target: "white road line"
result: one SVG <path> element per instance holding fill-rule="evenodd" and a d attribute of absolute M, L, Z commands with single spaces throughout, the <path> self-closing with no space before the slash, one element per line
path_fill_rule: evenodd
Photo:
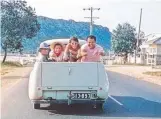
<path fill-rule="evenodd" d="M 109 98 L 110 98 L 118 104 L 122 106 L 123 104 L 122 103 L 118 101 L 110 95 L 109 94 Z"/>

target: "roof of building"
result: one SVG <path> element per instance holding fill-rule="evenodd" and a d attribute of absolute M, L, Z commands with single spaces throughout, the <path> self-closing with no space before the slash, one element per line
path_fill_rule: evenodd
<path fill-rule="evenodd" d="M 152 33 L 154 34 L 150 34 L 144 37 L 144 39 L 148 40 L 148 41 L 156 38 L 161 37 L 161 33 L 154 33 L 156 34 Z"/>
<path fill-rule="evenodd" d="M 159 37 L 157 37 L 153 39 L 146 41 L 145 44 L 161 44 L 161 36 Z"/>
<path fill-rule="evenodd" d="M 149 46 L 147 45 L 154 44 L 161 44 L 161 33 L 157 33 L 159 34 L 150 34 L 144 37 L 145 41 L 143 43 L 140 47 L 141 48 L 146 48 Z"/>

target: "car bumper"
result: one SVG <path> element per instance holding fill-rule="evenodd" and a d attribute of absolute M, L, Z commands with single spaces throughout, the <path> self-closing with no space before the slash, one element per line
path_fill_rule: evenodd
<path fill-rule="evenodd" d="M 60 104 L 64 103 L 69 104 L 69 100 L 30 100 L 34 103 L 39 103 L 37 104 L 48 103 L 55 103 Z M 90 104 L 91 102 L 91 104 L 96 103 L 103 103 L 106 101 L 103 99 L 99 100 L 70 100 L 70 104 L 75 104 L 88 103 Z"/>

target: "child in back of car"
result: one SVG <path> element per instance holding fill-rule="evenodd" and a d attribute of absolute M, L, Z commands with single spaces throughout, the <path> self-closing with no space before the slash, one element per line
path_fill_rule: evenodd
<path fill-rule="evenodd" d="M 63 52 L 64 48 L 62 47 L 64 47 L 61 43 L 57 42 L 56 42 L 52 44 L 51 43 L 50 48 L 51 50 L 49 54 L 49 59 L 55 62 L 62 62 L 63 60 Z"/>
<path fill-rule="evenodd" d="M 69 40 L 69 42 L 66 47 L 64 53 L 64 58 L 62 58 L 66 61 L 75 62 L 78 60 L 77 56 L 80 49 L 80 45 L 78 39 L 79 38 L 73 37 Z"/>

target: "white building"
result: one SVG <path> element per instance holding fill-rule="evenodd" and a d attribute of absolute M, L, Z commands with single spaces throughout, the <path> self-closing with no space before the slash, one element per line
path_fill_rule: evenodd
<path fill-rule="evenodd" d="M 151 34 L 145 37 L 145 41 L 140 47 L 141 50 L 140 55 L 141 60 L 142 64 L 155 65 L 161 65 L 161 34 Z"/>

